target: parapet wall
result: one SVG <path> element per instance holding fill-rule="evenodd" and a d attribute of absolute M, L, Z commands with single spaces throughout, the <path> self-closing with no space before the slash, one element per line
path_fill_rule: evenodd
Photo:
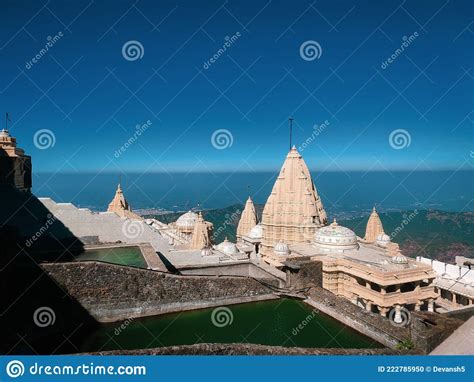
<path fill-rule="evenodd" d="M 179 311 L 196 309 L 277 298 L 270 288 L 251 278 L 244 277 L 194 276 L 176 276 L 155 271 L 98 262 L 74 262 L 68 263 L 42 264 L 43 268 L 68 294 L 79 302 L 98 322 L 110 322 L 122 320 L 133 317 L 141 317 Z"/>

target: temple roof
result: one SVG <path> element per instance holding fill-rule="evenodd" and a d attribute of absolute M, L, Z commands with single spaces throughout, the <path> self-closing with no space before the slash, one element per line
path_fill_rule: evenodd
<path fill-rule="evenodd" d="M 379 216 L 375 208 L 373 206 L 373 210 L 370 216 L 367 224 L 365 236 L 365 240 L 369 242 L 375 242 L 380 234 L 383 234 L 384 232 L 383 226 Z"/>
<path fill-rule="evenodd" d="M 190 245 L 190 249 L 198 249 L 209 248 L 211 244 L 209 236 L 208 226 L 204 220 L 200 211 L 196 219 L 192 235 L 192 239 Z"/>
<path fill-rule="evenodd" d="M 257 216 L 254 204 L 250 196 L 249 196 L 246 202 L 245 206 L 238 224 L 237 231 L 237 236 L 240 237 L 246 235 L 248 235 L 251 230 L 257 225 Z"/>

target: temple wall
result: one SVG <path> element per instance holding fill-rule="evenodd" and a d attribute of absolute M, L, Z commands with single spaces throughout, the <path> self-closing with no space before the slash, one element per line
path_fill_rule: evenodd
<path fill-rule="evenodd" d="M 277 298 L 268 287 L 251 278 L 237 277 L 176 276 L 155 271 L 98 262 L 74 262 L 68 263 L 42 264 L 43 268 L 70 296 L 76 300 L 97 320 L 101 322 L 110 322 L 122 320 L 133 317 L 142 317 L 173 312 L 264 300 Z"/>

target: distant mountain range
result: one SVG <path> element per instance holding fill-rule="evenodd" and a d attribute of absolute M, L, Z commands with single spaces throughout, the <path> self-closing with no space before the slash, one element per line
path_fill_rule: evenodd
<path fill-rule="evenodd" d="M 474 257 L 474 212 L 447 212 L 436 210 L 411 211 L 379 213 L 385 232 L 390 235 L 393 241 L 399 243 L 404 254 L 411 257 L 422 256 L 431 258 L 446 262 L 453 263 L 456 255 Z M 214 224 L 214 240 L 217 244 L 227 238 L 234 242 L 236 238 L 236 229 L 243 206 L 238 204 L 224 208 L 202 211 L 204 218 Z M 360 237 L 364 236 L 368 216 L 338 221 L 338 223 L 352 229 Z M 175 221 L 182 213 L 171 213 L 157 216 L 160 221 L 167 223 Z M 256 205 L 257 213 L 260 217 L 264 206 Z"/>

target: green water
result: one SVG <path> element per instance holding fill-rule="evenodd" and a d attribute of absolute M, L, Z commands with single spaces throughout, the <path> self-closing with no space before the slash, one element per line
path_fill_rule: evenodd
<path fill-rule="evenodd" d="M 290 347 L 351 348 L 377 348 L 382 346 L 369 338 L 331 318 L 321 313 L 314 314 L 310 307 L 299 300 L 288 299 L 228 306 L 229 311 L 223 313 L 221 323 L 229 323 L 225 326 L 217 327 L 212 323 L 212 314 L 215 309 L 206 309 L 125 321 L 120 323 L 103 325 L 88 336 L 82 344 L 81 351 L 91 351 L 150 348 L 174 345 L 202 343 L 251 343 L 267 345 Z M 300 324 L 303 329 L 297 329 Z"/>
<path fill-rule="evenodd" d="M 132 266 L 144 268 L 148 268 L 146 262 L 141 253 L 139 247 L 123 247 L 119 248 L 104 248 L 100 249 L 88 250 L 81 254 L 76 257 L 77 261 L 89 260 L 100 261 L 122 265 Z"/>

